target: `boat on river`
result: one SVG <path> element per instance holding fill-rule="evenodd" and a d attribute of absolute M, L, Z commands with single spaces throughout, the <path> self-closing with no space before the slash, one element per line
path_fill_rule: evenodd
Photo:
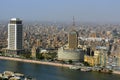
<path fill-rule="evenodd" d="M 88 72 L 92 71 L 92 68 L 90 67 L 81 67 L 81 71 Z"/>
<path fill-rule="evenodd" d="M 69 69 L 78 70 L 80 70 L 80 66 L 72 65 L 74 66 L 70 66 Z"/>
<path fill-rule="evenodd" d="M 27 76 L 26 76 L 23 74 L 10 71 L 5 71 L 2 73 L 0 73 L 0 80 L 36 80 L 32 78 L 33 77 Z"/>
<path fill-rule="evenodd" d="M 112 73 L 112 70 L 110 70 L 106 68 L 102 68 L 100 71 L 100 72 L 105 73 Z"/>

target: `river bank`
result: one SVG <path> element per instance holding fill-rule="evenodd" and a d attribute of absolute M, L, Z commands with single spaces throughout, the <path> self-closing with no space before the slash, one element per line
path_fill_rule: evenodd
<path fill-rule="evenodd" d="M 74 65 L 66 64 L 56 63 L 50 62 L 40 61 L 32 60 L 24 59 L 16 58 L 8 57 L 0 56 L 0 59 L 5 60 L 17 61 L 29 63 L 39 64 L 48 65 L 54 66 L 63 67 L 69 68 L 73 66 Z M 120 71 L 112 71 L 113 74 L 120 74 Z"/>
<path fill-rule="evenodd" d="M 66 64 L 56 63 L 50 62 L 38 61 L 34 60 L 22 59 L 18 58 L 6 57 L 0 56 L 0 59 L 5 60 L 7 60 L 18 61 L 23 62 L 32 63 L 41 64 L 54 66 L 65 67 L 69 68 L 69 67 L 73 65 Z"/>
<path fill-rule="evenodd" d="M 114 71 L 111 73 L 115 74 L 119 74 L 120 76 L 120 71 Z"/>

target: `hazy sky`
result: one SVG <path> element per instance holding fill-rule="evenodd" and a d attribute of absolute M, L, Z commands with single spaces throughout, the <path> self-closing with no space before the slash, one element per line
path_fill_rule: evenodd
<path fill-rule="evenodd" d="M 86 22 L 120 22 L 120 0 L 0 0 L 0 20 L 8 20 L 13 17 L 17 17 L 21 18 L 25 20 L 29 20 L 46 21 L 70 21 L 72 20 L 72 16 L 75 16 L 75 20 L 77 21 Z"/>

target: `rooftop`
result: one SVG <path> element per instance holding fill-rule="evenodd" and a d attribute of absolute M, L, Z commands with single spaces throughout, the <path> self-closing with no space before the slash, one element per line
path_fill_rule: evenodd
<path fill-rule="evenodd" d="M 21 21 L 20 18 L 11 18 L 11 21 Z"/>

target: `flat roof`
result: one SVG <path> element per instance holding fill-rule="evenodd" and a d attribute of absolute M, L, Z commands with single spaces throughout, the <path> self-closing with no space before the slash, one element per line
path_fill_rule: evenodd
<path fill-rule="evenodd" d="M 11 21 L 21 21 L 20 18 L 11 18 Z"/>

